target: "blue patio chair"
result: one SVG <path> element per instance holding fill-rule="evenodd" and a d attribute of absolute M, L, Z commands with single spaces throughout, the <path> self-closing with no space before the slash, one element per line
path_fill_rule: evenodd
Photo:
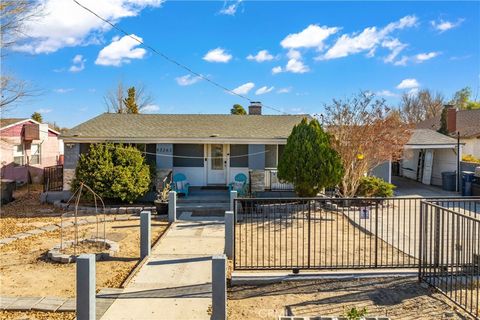
<path fill-rule="evenodd" d="M 235 177 L 233 182 L 229 184 L 229 191 L 233 190 L 237 191 L 239 196 L 243 196 L 247 194 L 247 190 L 248 185 L 247 181 L 247 177 L 246 175 L 242 173 L 238 173 Z"/>
<path fill-rule="evenodd" d="M 173 191 L 175 191 L 178 193 L 183 193 L 187 198 L 189 194 L 189 189 L 190 185 L 187 181 L 187 179 L 185 175 L 181 173 L 178 173 L 173 176 L 173 181 L 171 185 Z"/>

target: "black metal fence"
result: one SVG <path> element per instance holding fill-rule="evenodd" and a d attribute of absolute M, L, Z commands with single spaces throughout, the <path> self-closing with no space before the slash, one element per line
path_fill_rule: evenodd
<path fill-rule="evenodd" d="M 420 246 L 419 279 L 434 287 L 471 315 L 478 318 L 480 314 L 479 304 L 480 276 L 480 215 L 474 216 L 459 212 L 456 208 L 448 209 L 436 202 L 421 201 L 422 211 L 420 225 Z"/>
<path fill-rule="evenodd" d="M 381 268 L 418 268 L 420 243 L 420 207 L 422 198 L 289 198 L 276 199 L 243 198 L 235 200 L 235 217 L 234 270 L 299 269 L 348 269 Z M 430 198 L 431 201 L 466 216 L 480 216 L 480 198 L 471 197 L 467 200 L 454 198 Z"/>
<path fill-rule="evenodd" d="M 56 165 L 54 166 L 44 167 L 43 172 L 43 190 L 44 192 L 49 191 L 62 191 L 63 189 L 63 165 Z"/>

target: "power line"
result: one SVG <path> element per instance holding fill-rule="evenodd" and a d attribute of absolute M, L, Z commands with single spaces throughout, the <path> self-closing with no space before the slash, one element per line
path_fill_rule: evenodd
<path fill-rule="evenodd" d="M 185 70 L 191 74 L 202 79 L 219 88 L 230 93 L 248 101 L 250 104 L 253 100 L 246 96 L 235 92 L 219 83 L 210 79 L 207 77 L 193 70 L 189 67 L 183 64 L 161 52 L 152 47 L 136 37 L 133 36 L 129 33 L 112 22 L 105 18 L 104 18 L 89 8 L 80 3 L 76 0 L 72 1 L 85 10 L 89 12 L 118 31 L 142 45 L 148 49 L 171 63 L 172 63 Z M 265 107 L 280 113 L 286 114 L 286 113 L 274 107 L 266 105 L 262 105 Z"/>

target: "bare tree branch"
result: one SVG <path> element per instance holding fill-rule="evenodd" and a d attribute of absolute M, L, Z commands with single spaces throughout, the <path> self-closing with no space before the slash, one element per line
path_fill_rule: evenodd
<path fill-rule="evenodd" d="M 441 114 L 445 100 L 444 96 L 439 92 L 434 93 L 427 89 L 424 89 L 415 94 L 405 93 L 402 95 L 402 99 L 399 110 L 402 120 L 408 123 L 417 123 L 433 117 L 438 116 Z"/>
<path fill-rule="evenodd" d="M 127 88 L 123 85 L 122 81 L 119 81 L 116 87 L 110 90 L 106 93 L 104 97 L 104 101 L 107 111 L 107 112 L 120 113 L 125 113 L 127 112 L 124 101 L 127 95 Z M 135 100 L 138 107 L 140 113 L 147 106 L 153 103 L 153 98 L 149 92 L 146 89 L 145 85 L 141 84 L 138 84 L 134 86 L 135 88 Z"/>

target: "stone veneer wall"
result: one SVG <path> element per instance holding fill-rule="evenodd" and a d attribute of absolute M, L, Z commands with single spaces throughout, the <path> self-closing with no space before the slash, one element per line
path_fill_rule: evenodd
<path fill-rule="evenodd" d="M 76 169 L 80 154 L 80 143 L 65 143 L 64 154 L 64 159 L 63 182 L 63 190 L 71 190 L 71 183 L 74 177 L 75 173 L 75 169 Z"/>
<path fill-rule="evenodd" d="M 250 171 L 250 177 L 251 189 L 252 193 L 255 192 L 261 192 L 265 191 L 265 171 L 263 170 L 255 169 Z"/>

